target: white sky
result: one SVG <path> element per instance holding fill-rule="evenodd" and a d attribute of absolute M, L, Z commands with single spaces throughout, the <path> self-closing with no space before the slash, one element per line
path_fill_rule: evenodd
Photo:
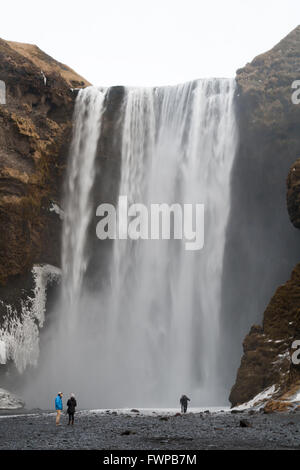
<path fill-rule="evenodd" d="M 95 85 L 133 85 L 146 86 L 178 83 L 201 77 L 230 77 L 235 75 L 235 70 L 250 61 L 258 54 L 270 49 L 300 23 L 300 0 L 294 0 L 47 0 L 2 0 L 0 9 L 1 25 L 0 36 L 4 39 L 37 44 L 43 50 L 56 59 L 70 66 Z"/>

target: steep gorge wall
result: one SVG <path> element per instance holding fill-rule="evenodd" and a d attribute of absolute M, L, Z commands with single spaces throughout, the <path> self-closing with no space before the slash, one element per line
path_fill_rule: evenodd
<path fill-rule="evenodd" d="M 72 86 L 86 86 L 87 82 L 73 72 L 73 80 L 66 80 L 59 70 L 64 71 L 64 67 L 50 58 L 35 46 L 26 45 L 27 55 L 22 55 L 22 46 L 0 40 L 0 77 L 6 84 L 6 104 L 0 106 L 0 221 L 2 228 L 0 238 L 0 284 L 5 285 L 10 277 L 24 274 L 36 262 L 48 262 L 59 266 L 59 243 L 51 239 L 59 234 L 59 229 L 51 230 L 51 212 L 49 211 L 51 202 L 60 204 L 61 200 L 62 178 L 65 167 L 72 122 L 72 117 L 75 93 L 70 90 Z M 40 55 L 36 66 L 35 53 Z"/>
<path fill-rule="evenodd" d="M 291 347 L 295 341 L 300 341 L 300 263 L 294 267 L 289 280 L 276 289 L 264 313 L 262 326 L 256 325 L 252 326 L 249 333 L 245 338 L 243 344 L 244 353 L 238 371 L 236 381 L 231 391 L 230 400 L 234 406 L 248 401 L 267 388 L 275 385 L 274 393 L 270 401 L 274 409 L 278 409 L 282 400 L 287 401 L 294 393 L 300 389 L 300 366 L 292 362 L 292 356 L 296 349 Z M 299 229 L 300 207 L 299 199 L 300 185 L 300 160 L 298 159 L 292 166 L 289 172 L 287 180 L 287 204 L 291 221 Z M 278 399 L 277 404 L 273 399 Z"/>
<path fill-rule="evenodd" d="M 276 287 L 288 279 L 295 264 L 300 258 L 300 234 L 290 223 L 286 207 L 286 191 L 285 186 L 286 176 L 291 165 L 300 154 L 300 107 L 292 103 L 292 83 L 300 77 L 300 27 L 298 27 L 272 49 L 257 57 L 243 68 L 237 71 L 237 84 L 236 107 L 240 142 L 232 173 L 232 187 L 231 210 L 228 226 L 224 263 L 222 302 L 223 307 L 222 320 L 223 359 L 220 359 L 220 376 L 226 371 L 224 378 L 229 390 L 234 380 L 242 352 L 242 341 L 250 326 L 256 323 L 261 323 L 264 311 Z"/>
<path fill-rule="evenodd" d="M 277 397 L 292 388 L 299 378 L 299 371 L 291 362 L 291 346 L 294 339 L 299 339 L 300 265 L 295 265 L 300 259 L 300 232 L 294 228 L 299 226 L 299 163 L 293 163 L 300 154 L 300 106 L 292 103 L 292 83 L 300 78 L 300 27 L 298 27 L 270 51 L 255 58 L 252 63 L 237 72 L 238 93 L 237 100 L 237 112 L 240 128 L 240 145 L 233 174 L 232 209 L 228 233 L 223 290 L 225 319 L 230 322 L 230 329 L 234 340 L 228 357 L 238 366 L 241 339 L 253 324 L 243 343 L 244 353 L 229 400 L 234 405 L 248 401 L 270 386 L 275 385 Z M 286 204 L 286 177 L 292 164 L 288 181 L 288 196 Z M 290 223 L 288 214 L 295 226 Z"/>

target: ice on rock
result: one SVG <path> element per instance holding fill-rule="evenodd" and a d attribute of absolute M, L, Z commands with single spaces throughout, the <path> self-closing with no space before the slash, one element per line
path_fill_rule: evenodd
<path fill-rule="evenodd" d="M 19 397 L 8 391 L 4 389 L 0 388 L 0 410 L 11 409 L 17 409 L 24 408 L 25 404 L 23 400 Z"/>

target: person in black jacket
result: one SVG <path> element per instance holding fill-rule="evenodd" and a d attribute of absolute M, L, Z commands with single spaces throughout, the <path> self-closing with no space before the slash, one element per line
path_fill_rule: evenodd
<path fill-rule="evenodd" d="M 188 404 L 188 400 L 189 402 L 190 400 L 186 395 L 182 395 L 180 399 L 181 411 L 181 412 L 186 413 Z"/>
<path fill-rule="evenodd" d="M 74 424 L 74 415 L 77 404 L 74 394 L 72 392 L 71 396 L 67 402 L 67 412 L 69 416 L 69 420 L 68 425 L 72 424 L 73 426 Z"/>

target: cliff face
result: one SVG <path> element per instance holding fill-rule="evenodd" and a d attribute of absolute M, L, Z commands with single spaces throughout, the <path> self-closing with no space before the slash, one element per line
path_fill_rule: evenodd
<path fill-rule="evenodd" d="M 59 230 L 52 230 L 50 206 L 51 202 L 60 203 L 61 184 L 70 133 L 74 99 L 74 92 L 69 88 L 77 86 L 86 86 L 87 82 L 66 67 L 58 63 L 34 46 L 7 42 L 0 39 L 0 79 L 6 83 L 6 105 L 0 106 L 0 222 L 1 226 L 0 241 L 0 283 L 5 285 L 10 277 L 22 274 L 32 267 L 33 263 L 44 262 L 59 265 L 58 248 L 59 244 L 53 237 L 59 235 Z"/>
<path fill-rule="evenodd" d="M 300 27 L 298 27 L 272 49 L 258 57 L 237 72 L 236 110 L 239 129 L 239 145 L 232 173 L 232 187 L 231 210 L 228 225 L 224 262 L 224 270 L 222 294 L 222 335 L 224 356 L 220 360 L 220 375 L 229 369 L 233 372 L 225 377 L 229 389 L 233 385 L 242 352 L 241 347 L 244 336 L 253 324 L 261 323 L 264 310 L 277 287 L 288 279 L 295 264 L 300 258 L 300 234 L 290 223 L 286 206 L 286 176 L 292 164 L 300 154 L 300 105 L 292 104 L 292 83 L 300 78 Z M 254 392 L 269 382 L 264 373 L 257 379 L 251 365 L 252 387 L 244 386 L 250 391 L 237 399 L 236 394 L 230 397 L 234 402 L 250 398 Z M 244 346 L 254 361 L 255 347 L 246 340 Z M 258 332 L 255 328 L 251 337 L 251 341 Z M 296 213 L 291 204 L 289 211 Z M 261 357 L 269 353 L 261 351 Z"/>
<path fill-rule="evenodd" d="M 253 326 L 243 342 L 244 354 L 237 375 L 236 382 L 231 391 L 230 400 L 233 406 L 248 401 L 270 386 L 275 385 L 275 393 L 266 405 L 266 409 L 285 409 L 293 395 L 300 389 L 300 366 L 294 363 L 292 356 L 296 349 L 292 347 L 293 343 L 300 340 L 300 262 L 292 272 L 291 277 L 286 283 L 278 287 L 264 313 L 262 326 Z M 300 228 L 300 162 L 298 158 L 290 169 L 287 179 L 287 206 L 290 219 L 295 227 Z"/>
<path fill-rule="evenodd" d="M 267 215 L 268 222 L 274 228 L 274 218 L 283 224 L 281 230 L 269 235 L 277 237 L 279 233 L 287 245 L 289 239 L 283 234 L 288 223 L 280 215 L 283 203 L 279 204 L 278 196 L 285 194 L 282 187 L 285 177 L 278 185 L 278 179 L 271 162 L 278 154 L 281 161 L 277 162 L 282 172 L 290 160 L 300 154 L 299 142 L 300 130 L 300 106 L 291 103 L 291 84 L 299 77 L 300 65 L 300 29 L 299 27 L 271 51 L 257 58 L 238 73 L 238 82 L 240 86 L 240 93 L 244 94 L 247 108 L 250 138 L 259 141 L 261 133 L 269 134 L 270 143 L 263 147 L 263 158 L 268 161 L 263 166 L 263 177 L 272 198 Z M 292 346 L 295 341 L 300 339 L 300 263 L 293 270 L 289 280 L 277 288 L 264 312 L 262 326 L 254 325 L 244 340 L 243 345 L 244 352 L 234 385 L 229 398 L 233 406 L 250 401 L 267 388 L 274 386 L 272 395 L 265 405 L 265 411 L 283 410 L 292 405 L 293 396 L 300 388 L 300 366 L 292 362 L 292 356 L 295 351 Z M 285 208 L 294 227 L 300 228 L 300 163 L 299 158 L 290 168 L 287 179 L 287 190 Z M 293 261 L 299 261 L 300 232 L 294 230 L 297 244 L 288 245 L 284 253 L 291 253 Z M 274 264 L 281 265 L 282 251 L 274 251 Z M 264 184 L 260 193 L 262 203 L 264 200 Z M 270 147 L 275 149 L 272 157 L 269 153 Z M 259 279 L 263 273 L 258 271 Z M 264 84 L 268 84 L 269 88 L 265 89 Z"/>
<path fill-rule="evenodd" d="M 296 351 L 292 347 L 293 342 L 300 339 L 300 263 L 293 270 L 290 280 L 277 289 L 264 313 L 263 326 L 253 326 L 243 342 L 244 353 L 237 375 L 236 382 L 231 391 L 230 400 L 233 406 L 249 401 L 267 388 L 276 385 L 272 399 L 281 397 L 298 385 L 300 389 L 300 367 L 292 363 L 291 356 Z"/>
<path fill-rule="evenodd" d="M 4 333 L 1 329 L 8 306 L 18 310 L 21 301 L 26 299 L 33 289 L 32 268 L 35 264 L 48 264 L 60 267 L 60 244 L 61 220 L 58 214 L 58 207 L 61 207 L 62 184 L 71 132 L 73 110 L 76 93 L 73 89 L 89 85 L 85 80 L 67 67 L 51 58 L 36 46 L 5 41 L 0 39 L 0 80 L 6 84 L 6 103 L 0 105 L 0 286 L 0 341 Z"/>

